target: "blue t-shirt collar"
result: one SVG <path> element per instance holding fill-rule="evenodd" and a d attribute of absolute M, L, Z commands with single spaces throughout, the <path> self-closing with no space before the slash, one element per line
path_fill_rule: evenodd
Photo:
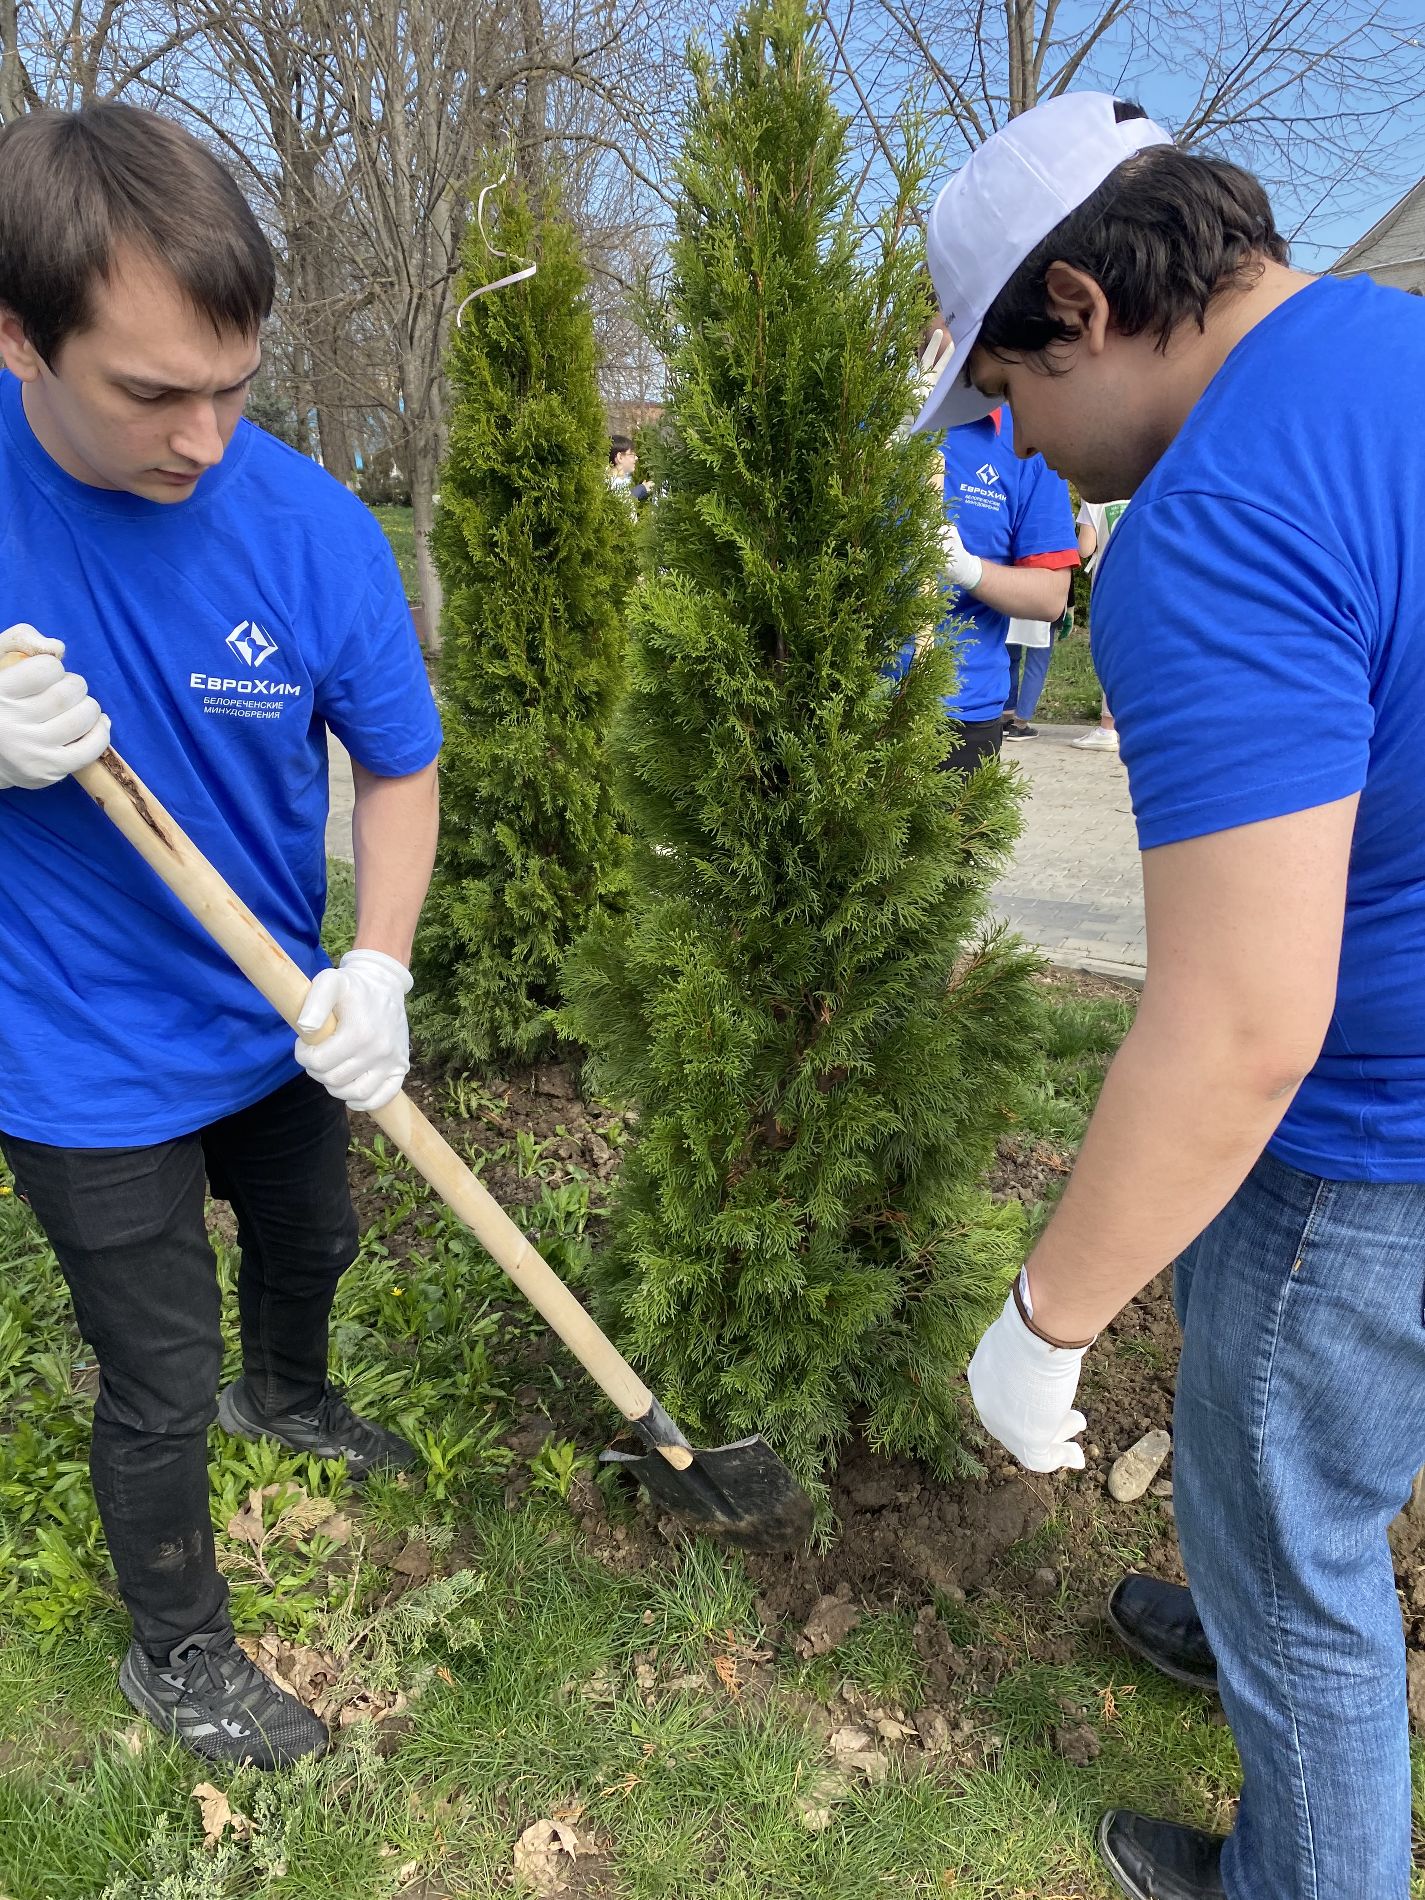
<path fill-rule="evenodd" d="M 221 462 L 201 476 L 191 496 L 181 501 L 164 503 L 122 491 L 99 488 L 71 476 L 54 461 L 35 436 L 23 407 L 23 385 L 12 373 L 0 367 L 0 424 L 10 449 L 34 480 L 67 507 L 77 507 L 111 518 L 147 520 L 206 508 L 246 458 L 252 425 L 241 421 Z"/>

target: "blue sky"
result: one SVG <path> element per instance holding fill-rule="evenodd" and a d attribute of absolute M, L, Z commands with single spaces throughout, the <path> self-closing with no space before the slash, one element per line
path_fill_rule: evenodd
<path fill-rule="evenodd" d="M 1325 269 L 1425 173 L 1425 23 L 1416 0 L 1137 0 L 1132 0 L 1075 76 L 1076 88 L 1101 88 L 1135 99 L 1179 134 L 1211 72 L 1214 86 L 1243 60 L 1258 77 L 1235 97 L 1237 123 L 1229 135 L 1209 136 L 1198 149 L 1217 150 L 1258 172 L 1271 193 L 1281 229 L 1293 239 L 1294 260 L 1305 269 Z M 1003 101 L 1006 29 L 1002 9 L 983 9 L 979 43 L 972 36 L 971 0 L 898 0 L 906 13 L 923 21 L 933 57 L 975 97 L 980 47 L 989 68 L 990 87 Z M 905 90 L 920 95 L 927 85 L 925 60 L 902 39 L 895 51 L 885 46 L 885 16 L 872 0 L 829 0 L 865 86 L 883 117 Z M 924 102 L 930 117 L 933 184 L 962 164 L 969 147 L 947 112 L 944 93 L 931 84 Z M 1054 40 L 1041 83 L 1051 85 L 1069 48 L 1101 18 L 1107 0 L 1058 0 Z M 842 79 L 838 103 L 857 117 L 857 99 Z M 1296 48 L 1271 63 L 1262 45 Z M 856 140 L 864 156 L 870 150 L 863 130 Z"/>
<path fill-rule="evenodd" d="M 1409 134 L 1402 142 L 1405 149 L 1387 161 L 1384 177 L 1344 180 L 1328 200 L 1315 209 L 1309 202 L 1292 205 L 1288 194 L 1273 193 L 1281 223 L 1289 229 L 1301 215 L 1307 220 L 1293 245 L 1293 260 L 1304 270 L 1324 270 L 1388 210 L 1425 172 L 1425 109 L 1417 105 L 1413 113 L 1398 114 L 1399 129 Z M 1147 110 L 1171 124 L 1191 102 L 1191 93 L 1183 79 L 1146 65 L 1137 71 L 1138 97 Z"/>

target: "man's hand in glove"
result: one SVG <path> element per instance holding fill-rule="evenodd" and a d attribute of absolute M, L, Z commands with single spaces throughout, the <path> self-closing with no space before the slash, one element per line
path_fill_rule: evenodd
<path fill-rule="evenodd" d="M 404 1002 L 413 982 L 409 971 L 395 959 L 373 949 L 355 949 L 346 954 L 337 968 L 320 971 L 312 982 L 298 1017 L 298 1030 L 315 1031 L 334 1013 L 337 1025 L 332 1035 L 320 1043 L 308 1043 L 299 1036 L 295 1050 L 297 1062 L 332 1095 L 355 1109 L 370 1112 L 386 1105 L 397 1094 L 409 1067 L 409 1036 Z"/>
<path fill-rule="evenodd" d="M 952 586 L 971 592 L 979 586 L 983 573 L 983 562 L 965 548 L 957 526 L 953 523 L 946 523 L 940 531 L 945 575 Z"/>
<path fill-rule="evenodd" d="M 65 670 L 62 661 L 64 647 L 60 642 L 40 636 L 34 628 L 20 623 L 0 633 L 0 655 L 17 652 L 31 656 L 0 670 L 0 789 L 37 790 L 51 785 L 97 760 L 110 744 L 110 726 L 80 675 Z"/>
<path fill-rule="evenodd" d="M 1031 1331 L 1013 1291 L 999 1316 L 983 1336 L 969 1365 L 968 1376 L 973 1401 L 984 1427 L 1027 1469 L 1044 1472 L 1085 1466 L 1084 1450 L 1075 1440 L 1087 1422 L 1073 1404 L 1087 1345 L 1055 1346 Z"/>

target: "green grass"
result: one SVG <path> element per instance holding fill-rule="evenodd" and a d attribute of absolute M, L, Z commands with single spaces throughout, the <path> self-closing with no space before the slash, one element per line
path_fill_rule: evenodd
<path fill-rule="evenodd" d="M 1015 1109 L 1019 1134 L 1070 1151 L 1082 1138 L 1110 1060 L 1132 1022 L 1137 996 L 1119 991 L 1096 993 L 1097 986 L 1073 975 L 1048 973 L 1041 985 L 1040 1033 L 1043 1063 L 1025 1079 Z"/>
<path fill-rule="evenodd" d="M 1054 645 L 1048 676 L 1035 717 L 1051 723 L 1097 722 L 1101 710 L 1102 691 L 1093 668 L 1087 632 L 1080 630 Z"/>
<path fill-rule="evenodd" d="M 670 1556 L 664 1573 L 622 1578 L 591 1561 L 552 1508 L 510 1514 L 496 1502 L 469 1512 L 461 1529 L 483 1586 L 466 1609 L 460 1647 L 435 1642 L 407 1662 L 410 1676 L 426 1671 L 410 1729 L 389 1761 L 375 1755 L 368 1731 L 352 1730 L 331 1759 L 288 1777 L 205 1775 L 180 1752 L 134 1724 L 112 1685 L 122 1632 L 115 1617 L 49 1648 L 18 1632 L 0 1649 L 0 1744 L 27 1738 L 0 1785 L 0 1875 L 12 1900 L 206 1900 L 223 1894 L 381 1900 L 414 1860 L 436 1893 L 489 1896 L 506 1890 L 514 1840 L 536 1819 L 571 1814 L 605 1847 L 607 1892 L 635 1900 L 773 1900 L 785 1895 L 862 1900 L 953 1892 L 980 1900 L 1106 1892 L 1093 1870 L 1092 1826 L 1102 1803 L 1135 1798 L 1202 1821 L 1218 1813 L 1234 1779 L 1229 1738 L 1200 1721 L 1200 1706 L 1116 1663 L 1016 1670 L 972 1712 L 989 1737 L 986 1761 L 933 1775 L 892 1769 L 880 1785 L 826 1781 L 824 1751 L 779 1702 L 729 1693 L 712 1667 L 733 1638 L 756 1642 L 757 1628 L 737 1561 L 705 1550 Z M 902 1618 L 870 1618 L 843 1652 L 841 1672 L 883 1695 L 881 1661 L 907 1652 Z M 217 1782 L 256 1831 L 216 1855 L 205 1852 L 192 1788 L 202 1778 Z M 1071 1768 L 1050 1744 L 1065 1693 L 1080 1699 L 1104 1746 L 1091 1770 Z M 800 1805 L 806 1796 L 829 1808 L 828 1826 L 810 1832 Z M 687 1686 L 700 1664 L 708 1686 Z"/>
<path fill-rule="evenodd" d="M 54 1263 L 22 1205 L 0 1192 L 0 1891 L 11 1900 L 476 1900 L 514 1893 L 514 1845 L 532 1822 L 555 1817 L 586 1836 L 586 1900 L 1108 1900 L 1091 1845 L 1100 1807 L 1116 1802 L 1219 1824 L 1237 1780 L 1231 1741 L 1205 1704 L 1133 1666 L 1087 1627 L 1061 1520 L 1049 1519 L 979 1595 L 935 1605 L 956 1644 L 1002 1655 L 1003 1674 L 961 1699 L 972 1742 L 924 1767 L 891 1753 L 883 1780 L 838 1775 L 803 1710 L 849 1683 L 870 1703 L 911 1715 L 928 1688 L 909 1613 L 868 1614 L 834 1655 L 808 1662 L 766 1647 L 753 1585 L 739 1558 L 699 1541 L 635 1572 L 601 1555 L 558 1500 L 572 1469 L 558 1438 L 527 1459 L 534 1485 L 516 1498 L 504 1428 L 556 1396 L 554 1371 L 531 1371 L 523 1356 L 537 1326 L 505 1305 L 502 1276 L 379 1140 L 367 1152 L 380 1200 L 334 1314 L 334 1360 L 354 1399 L 417 1437 L 427 1464 L 423 1480 L 372 1481 L 358 1499 L 344 1488 L 341 1468 L 212 1435 L 214 1520 L 232 1576 L 238 1624 L 336 1654 L 353 1686 L 411 1698 L 384 1750 L 369 1724 L 345 1729 L 328 1759 L 275 1778 L 207 1770 L 134 1719 L 114 1682 L 127 1628 L 111 1596 L 85 1468 L 89 1402 L 73 1389 L 88 1356 L 73 1330 Z M 1027 1133 L 1067 1141 L 1081 1125 L 1126 1008 L 1051 982 L 1045 992 L 1047 1067 L 1028 1094 Z M 352 1532 L 343 1545 L 267 1498 L 261 1579 L 224 1527 L 255 1488 L 286 1484 L 342 1505 Z M 589 1242 L 586 1184 L 545 1185 L 538 1224 L 574 1265 Z M 1037 1659 L 1016 1579 L 1049 1561 L 1064 1577 L 1054 1601 L 1031 1612 L 1058 1641 L 1053 1665 Z M 208 1848 L 193 1789 L 213 1782 L 249 1825 Z M 396 1596 L 392 1564 L 414 1537 L 433 1556 L 435 1575 Z M 329 925 L 334 948 L 350 930 L 349 870 L 335 874 Z M 1097 1757 L 1073 1767 L 1055 1743 L 1065 1724 L 1092 1732 Z M 611 1552 L 626 1505 L 614 1496 L 601 1540 Z M 230 1295 L 233 1253 L 219 1235 L 220 1272 Z M 1105 1518 L 1098 1556 L 1122 1557 Z"/>
<path fill-rule="evenodd" d="M 345 860 L 329 857 L 327 861 L 328 889 L 322 936 L 323 944 L 329 956 L 336 962 L 352 946 L 355 934 L 355 878 L 353 865 Z"/>
<path fill-rule="evenodd" d="M 416 568 L 413 512 L 410 506 L 376 506 L 372 511 L 382 527 L 395 555 L 402 577 L 408 599 L 417 601 L 420 597 Z"/>

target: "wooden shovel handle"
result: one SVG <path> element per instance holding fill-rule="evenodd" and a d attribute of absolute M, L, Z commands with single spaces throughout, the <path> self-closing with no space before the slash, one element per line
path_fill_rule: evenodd
<path fill-rule="evenodd" d="M 371 1117 L 466 1225 L 566 1345 L 628 1421 L 642 1419 L 654 1403 L 652 1393 L 499 1204 L 403 1091 Z M 77 781 L 186 908 L 226 952 L 275 1009 L 294 1029 L 310 980 L 238 896 L 128 764 L 111 747 L 99 760 L 73 774 Z M 659 1444 L 658 1451 L 676 1469 L 686 1469 L 694 1456 L 688 1446 Z M 0 657 L 0 667 L 25 656 Z M 314 1040 L 330 1032 L 326 1025 Z"/>

